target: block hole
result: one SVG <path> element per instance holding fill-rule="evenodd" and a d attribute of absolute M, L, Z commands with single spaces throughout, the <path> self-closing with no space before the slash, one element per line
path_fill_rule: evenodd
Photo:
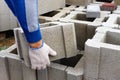
<path fill-rule="evenodd" d="M 53 61 L 53 62 L 61 64 L 67 66 L 71 67 L 75 67 L 75 66 L 81 58 L 83 55 L 81 54 L 78 55 L 70 58 L 64 58 L 59 60 Z"/>
<path fill-rule="evenodd" d="M 61 11 L 53 11 L 40 15 L 43 16 L 52 17 L 59 13 Z"/>
<path fill-rule="evenodd" d="M 112 32 L 108 31 L 106 35 L 106 43 L 117 45 L 120 45 L 120 33 L 114 32 Z"/>
<path fill-rule="evenodd" d="M 94 18 L 88 18 L 87 19 L 86 14 L 78 14 L 74 16 L 71 18 L 77 20 L 88 21 L 92 22 L 96 19 Z"/>
<path fill-rule="evenodd" d="M 65 7 L 68 7 L 72 5 L 66 4 Z"/>
<path fill-rule="evenodd" d="M 0 51 L 3 50 L 7 49 L 9 47 L 15 43 L 14 35 L 13 30 L 9 30 L 9 31 L 0 32 Z"/>

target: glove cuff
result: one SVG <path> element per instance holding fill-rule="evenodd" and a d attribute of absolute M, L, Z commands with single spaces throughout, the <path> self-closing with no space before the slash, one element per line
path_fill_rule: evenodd
<path fill-rule="evenodd" d="M 29 48 L 33 50 L 37 50 L 43 47 L 44 43 L 44 41 L 42 41 L 42 45 L 38 48 L 32 48 L 30 45 Z"/>

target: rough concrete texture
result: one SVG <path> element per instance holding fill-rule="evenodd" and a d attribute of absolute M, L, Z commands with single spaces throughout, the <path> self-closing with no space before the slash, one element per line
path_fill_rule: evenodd
<path fill-rule="evenodd" d="M 37 70 L 37 80 L 48 80 L 48 67 L 47 69 L 41 70 Z"/>
<path fill-rule="evenodd" d="M 6 63 L 8 65 L 4 65 L 7 66 L 3 68 L 7 68 L 6 67 L 8 68 L 6 69 L 8 73 L 8 77 L 6 77 L 5 73 L 4 76 L 1 77 L 2 80 L 4 77 L 8 78 L 10 78 L 6 80 L 34 80 L 38 79 L 36 77 L 36 71 L 29 68 L 25 66 L 24 62 L 23 64 L 19 56 L 15 54 L 12 53 L 2 52 L 0 55 L 5 57 Z M 2 72 L 7 72 L 3 69 L 4 71 Z M 1 59 L 0 61 L 2 61 Z M 3 79 L 5 80 L 7 79 Z"/>
<path fill-rule="evenodd" d="M 83 67 L 84 59 L 82 57 L 78 62 L 76 66 L 73 68 L 74 67 L 69 67 L 66 69 L 67 75 L 67 80 L 83 80 Z"/>
<path fill-rule="evenodd" d="M 70 13 L 70 10 L 68 9 L 69 10 L 65 9 L 58 9 L 60 10 L 55 10 L 45 14 L 39 16 L 39 21 L 40 23 L 44 23 L 48 22 L 57 21 L 61 18 L 65 17 L 66 16 Z"/>
<path fill-rule="evenodd" d="M 0 7 L 0 11 L 1 9 L 0 14 L 0 31 L 3 31 L 10 30 L 17 27 L 17 22 L 15 18 L 7 6 L 4 0 L 0 0 L 0 5 L 1 3 Z"/>
<path fill-rule="evenodd" d="M 75 29 L 76 35 L 77 45 L 78 49 L 83 50 L 84 48 L 84 44 L 87 39 L 92 37 L 94 35 L 95 31 L 96 28 L 102 25 L 102 21 L 104 21 L 105 17 L 103 18 L 99 18 L 93 19 L 95 18 L 92 19 L 86 18 L 86 13 L 85 12 L 77 11 L 72 11 L 69 15 L 64 18 L 61 18 L 60 21 L 63 22 L 70 22 L 75 24 Z"/>
<path fill-rule="evenodd" d="M 30 69 L 32 68 L 26 67 L 26 66 L 23 62 L 22 64 L 22 68 L 23 76 L 23 80 L 37 80 L 36 71 L 37 70 Z"/>
<path fill-rule="evenodd" d="M 51 63 L 51 65 L 48 69 L 48 79 L 51 80 L 66 80 L 67 77 L 65 76 L 67 75 L 65 69 L 68 67 L 66 66 L 55 63 Z"/>
<path fill-rule="evenodd" d="M 75 38 L 76 40 L 75 36 L 74 27 L 73 23 L 66 23 L 68 24 L 56 22 L 52 22 L 50 23 L 46 23 L 41 25 L 41 32 L 43 36 L 43 39 L 46 43 L 47 44 L 58 53 L 56 57 L 50 57 L 50 59 L 51 61 L 67 57 L 71 57 L 76 55 L 77 53 L 76 41 Z M 18 33 L 15 34 L 18 34 L 19 38 L 15 41 L 20 41 L 16 43 L 20 44 L 20 48 L 19 51 L 20 51 L 19 53 L 22 59 L 23 58 L 24 60 L 26 65 L 29 66 L 30 66 L 30 63 L 28 51 L 28 45 L 25 39 L 24 34 L 20 31 L 22 30 L 18 30 Z M 67 30 L 66 32 L 66 29 L 69 29 L 69 31 Z M 70 42 L 70 43 L 67 42 L 71 41 Z"/>
<path fill-rule="evenodd" d="M 107 21 L 102 24 L 103 27 L 116 28 L 118 28 L 119 24 L 120 26 L 119 19 L 120 21 L 120 16 L 117 14 L 112 14 L 107 17 L 109 17 Z"/>
<path fill-rule="evenodd" d="M 87 5 L 93 1 L 89 0 L 66 0 L 66 3 L 72 5 L 81 5 L 79 6 L 83 5 L 83 6 Z"/>
<path fill-rule="evenodd" d="M 23 80 L 23 72 L 22 74 L 23 70 L 22 72 L 22 66 L 21 61 L 19 57 L 19 56 L 16 55 L 11 53 L 6 53 L 5 55 L 7 58 L 8 64 L 8 68 L 9 72 L 10 80 Z"/>
<path fill-rule="evenodd" d="M 120 78 L 119 71 L 120 68 L 118 62 L 119 64 L 119 58 L 120 60 L 119 56 L 120 50 L 119 44 L 120 46 L 120 39 L 119 37 L 120 31 L 118 30 L 107 28 L 102 27 L 97 29 L 97 32 L 95 36 L 102 36 L 100 37 L 95 37 L 92 39 L 87 41 L 86 44 L 84 58 L 85 56 L 85 74 L 84 76 L 85 80 L 87 80 L 86 78 L 98 79 L 105 80 L 116 80 Z"/>
<path fill-rule="evenodd" d="M 0 73 L 1 71 L 0 75 L 0 79 L 3 80 L 9 80 L 9 76 L 8 69 L 7 61 L 4 55 L 3 56 L 1 52 L 0 55 Z"/>
<path fill-rule="evenodd" d="M 38 11 L 39 15 L 42 14 L 55 10 L 57 10 L 57 9 L 65 7 L 65 0 L 56 0 L 58 1 L 54 0 L 38 0 Z M 52 4 L 55 3 L 54 5 Z M 49 4 L 48 5 L 48 3 L 49 3 Z"/>

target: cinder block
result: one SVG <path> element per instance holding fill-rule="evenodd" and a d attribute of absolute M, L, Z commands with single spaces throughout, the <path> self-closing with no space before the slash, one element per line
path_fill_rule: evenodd
<path fill-rule="evenodd" d="M 109 15 L 109 17 L 107 21 L 102 24 L 102 26 L 112 28 L 118 28 L 119 24 L 120 26 L 119 20 L 120 22 L 120 16 L 117 14 L 113 14 Z"/>
<path fill-rule="evenodd" d="M 40 80 L 48 80 L 48 68 L 43 70 L 38 70 L 37 73 L 37 79 Z"/>
<path fill-rule="evenodd" d="M 66 70 L 67 74 L 67 80 L 83 80 L 83 65 L 84 61 L 82 57 L 74 68 L 70 67 L 69 66 Z"/>
<path fill-rule="evenodd" d="M 61 22 L 70 22 L 75 24 L 75 30 L 76 34 L 77 46 L 78 49 L 83 50 L 84 48 L 84 44 L 86 40 L 87 30 L 87 25 L 93 22 L 94 20 L 95 19 L 90 19 L 86 18 L 86 14 L 87 13 L 83 12 L 74 11 L 72 12 L 67 16 L 64 18 L 60 19 Z"/>
<path fill-rule="evenodd" d="M 62 65 L 55 63 L 51 63 L 51 65 L 52 66 L 48 67 L 48 79 L 51 80 L 67 80 L 67 76 L 66 78 L 67 75 L 65 69 L 66 71 L 67 66 Z"/>
<path fill-rule="evenodd" d="M 1 9 L 0 14 L 0 31 L 3 31 L 10 30 L 17 27 L 17 22 L 15 18 L 7 6 L 4 0 L 1 0 L 0 2 L 1 6 L 0 4 L 0 11 Z"/>
<path fill-rule="evenodd" d="M 37 80 L 36 74 L 36 70 L 34 70 L 28 67 L 23 63 L 22 64 L 22 68 L 23 76 L 23 80 Z"/>
<path fill-rule="evenodd" d="M 76 39 L 75 37 L 74 26 L 72 23 L 68 23 L 68 24 L 56 22 L 52 22 L 50 23 L 46 23 L 41 25 L 41 32 L 43 36 L 43 41 L 44 41 L 53 49 L 58 53 L 56 57 L 50 57 L 50 59 L 51 61 L 67 57 L 75 56 L 77 53 L 76 42 L 75 38 Z M 23 58 L 24 60 L 26 65 L 29 66 L 30 66 L 30 63 L 28 51 L 28 44 L 25 38 L 23 33 L 19 30 L 17 31 L 19 32 L 15 34 L 18 34 L 19 38 L 16 37 L 18 40 L 15 41 L 20 41 L 16 43 L 20 44 L 20 48 L 19 51 L 20 51 L 19 53 L 22 59 Z M 69 32 L 66 32 L 65 29 L 69 29 Z M 70 44 L 68 44 L 68 41 L 70 41 Z M 70 34 L 71 34 L 71 36 L 67 36 Z M 66 37 L 68 38 L 65 38 Z"/>
<path fill-rule="evenodd" d="M 2 54 L 6 56 L 8 64 L 8 68 L 10 80 L 23 80 L 23 75 L 22 71 L 23 73 L 22 68 L 22 64 L 20 59 L 19 56 L 11 53 L 4 53 L 6 54 Z"/>
<path fill-rule="evenodd" d="M 97 36 L 92 38 L 94 39 L 92 39 L 87 41 L 86 44 L 85 55 L 84 53 L 85 61 L 85 74 L 84 78 L 100 79 L 105 80 L 114 80 L 112 79 L 116 80 L 120 78 L 119 71 L 119 67 L 120 65 L 117 63 L 119 63 L 120 47 L 119 48 L 120 43 L 120 39 L 119 37 L 120 31 L 118 30 L 108 28 L 100 27 L 102 28 L 98 28 L 97 31 L 96 35 L 94 36 Z M 98 36 L 102 36 L 101 37 L 97 37 Z"/>
<path fill-rule="evenodd" d="M 52 11 L 50 12 L 39 16 L 39 21 L 40 23 L 44 23 L 48 22 L 57 21 L 61 18 L 62 18 L 66 16 L 70 13 L 70 10 L 68 9 L 69 10 L 65 9 L 60 9 L 58 10 Z"/>
<path fill-rule="evenodd" d="M 97 42 L 93 42 L 89 40 L 85 43 L 85 49 L 84 58 L 85 62 L 84 69 L 84 79 L 87 80 L 87 79 L 90 80 L 87 78 L 92 78 L 94 80 L 94 79 L 97 80 L 98 78 L 99 68 L 100 60 L 99 62 L 100 58 L 100 48 L 99 50 L 100 46 Z"/>
<path fill-rule="evenodd" d="M 92 2 L 92 0 L 66 0 L 66 3 L 72 5 L 81 5 L 79 6 L 83 5 L 84 6 Z"/>
<path fill-rule="evenodd" d="M 55 10 L 57 10 L 57 9 L 65 7 L 65 0 L 56 0 L 58 1 L 54 0 L 38 0 L 38 11 L 39 15 L 42 14 Z M 55 3 L 54 5 L 52 4 Z M 47 5 L 46 6 L 46 4 L 47 4 Z"/>
<path fill-rule="evenodd" d="M 26 67 L 24 63 L 23 64 L 19 56 L 15 54 L 9 53 L 4 52 L 6 53 L 2 54 L 6 57 L 8 65 L 8 69 L 10 80 L 37 80 L 36 75 L 36 71 L 31 69 L 31 68 Z"/>
<path fill-rule="evenodd" d="M 0 75 L 0 79 L 3 80 L 9 80 L 9 79 L 8 66 L 7 61 L 4 55 L 3 56 L 1 52 L 0 55 L 0 73 L 1 71 Z"/>

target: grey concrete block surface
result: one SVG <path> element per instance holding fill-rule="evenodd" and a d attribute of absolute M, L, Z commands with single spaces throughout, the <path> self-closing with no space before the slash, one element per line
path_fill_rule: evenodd
<path fill-rule="evenodd" d="M 66 80 L 67 77 L 65 76 L 67 75 L 65 69 L 68 67 L 60 64 L 55 63 L 51 63 L 51 65 L 52 66 L 48 67 L 48 79 L 51 80 Z"/>
<path fill-rule="evenodd" d="M 82 57 L 78 62 L 76 66 L 73 68 L 74 67 L 69 67 L 66 69 L 67 75 L 67 80 L 83 80 L 83 69 L 84 59 Z"/>
<path fill-rule="evenodd" d="M 65 7 L 65 0 L 56 0 L 58 1 L 54 0 L 38 0 L 38 11 L 39 15 L 42 14 L 55 10 L 57 10 L 57 9 Z M 55 3 L 54 5 L 52 4 Z M 46 4 L 47 4 L 47 5 L 46 6 Z"/>
<path fill-rule="evenodd" d="M 41 32 L 43 36 L 43 41 L 47 44 L 54 50 L 58 53 L 56 57 L 50 57 L 50 59 L 51 61 L 67 57 L 75 56 L 77 54 L 76 51 L 77 51 L 76 44 L 75 36 L 74 27 L 72 23 L 66 23 L 68 24 L 57 22 L 53 22 L 49 23 L 41 24 Z M 18 30 L 18 32 L 16 31 L 17 33 L 15 34 L 18 34 L 19 38 L 16 37 L 17 40 L 15 41 L 19 41 L 16 43 L 21 45 L 17 48 L 20 49 L 17 51 L 21 51 L 19 53 L 20 57 L 24 59 L 26 65 L 29 66 L 30 66 L 30 63 L 28 51 L 28 44 L 23 33 L 22 34 L 21 30 Z M 70 34 L 72 36 L 67 36 Z M 69 29 L 69 31 L 65 30 L 68 29 Z M 67 42 L 70 41 L 70 44 Z"/>
<path fill-rule="evenodd" d="M 0 73 L 1 71 L 0 75 L 0 79 L 3 80 L 9 80 L 9 75 L 8 70 L 7 59 L 6 61 L 4 54 L 3 56 L 1 52 L 0 54 Z"/>
<path fill-rule="evenodd" d="M 102 28 L 98 28 L 96 33 L 94 37 L 93 38 L 93 39 L 87 41 L 86 44 L 84 57 L 85 59 L 85 70 L 84 68 L 85 72 L 84 79 L 86 80 L 90 78 L 94 79 L 109 80 L 116 80 L 120 78 L 119 71 L 119 57 L 120 49 L 119 44 L 120 46 L 120 40 L 119 36 L 120 32 L 119 30 L 109 28 L 101 27 Z"/>

